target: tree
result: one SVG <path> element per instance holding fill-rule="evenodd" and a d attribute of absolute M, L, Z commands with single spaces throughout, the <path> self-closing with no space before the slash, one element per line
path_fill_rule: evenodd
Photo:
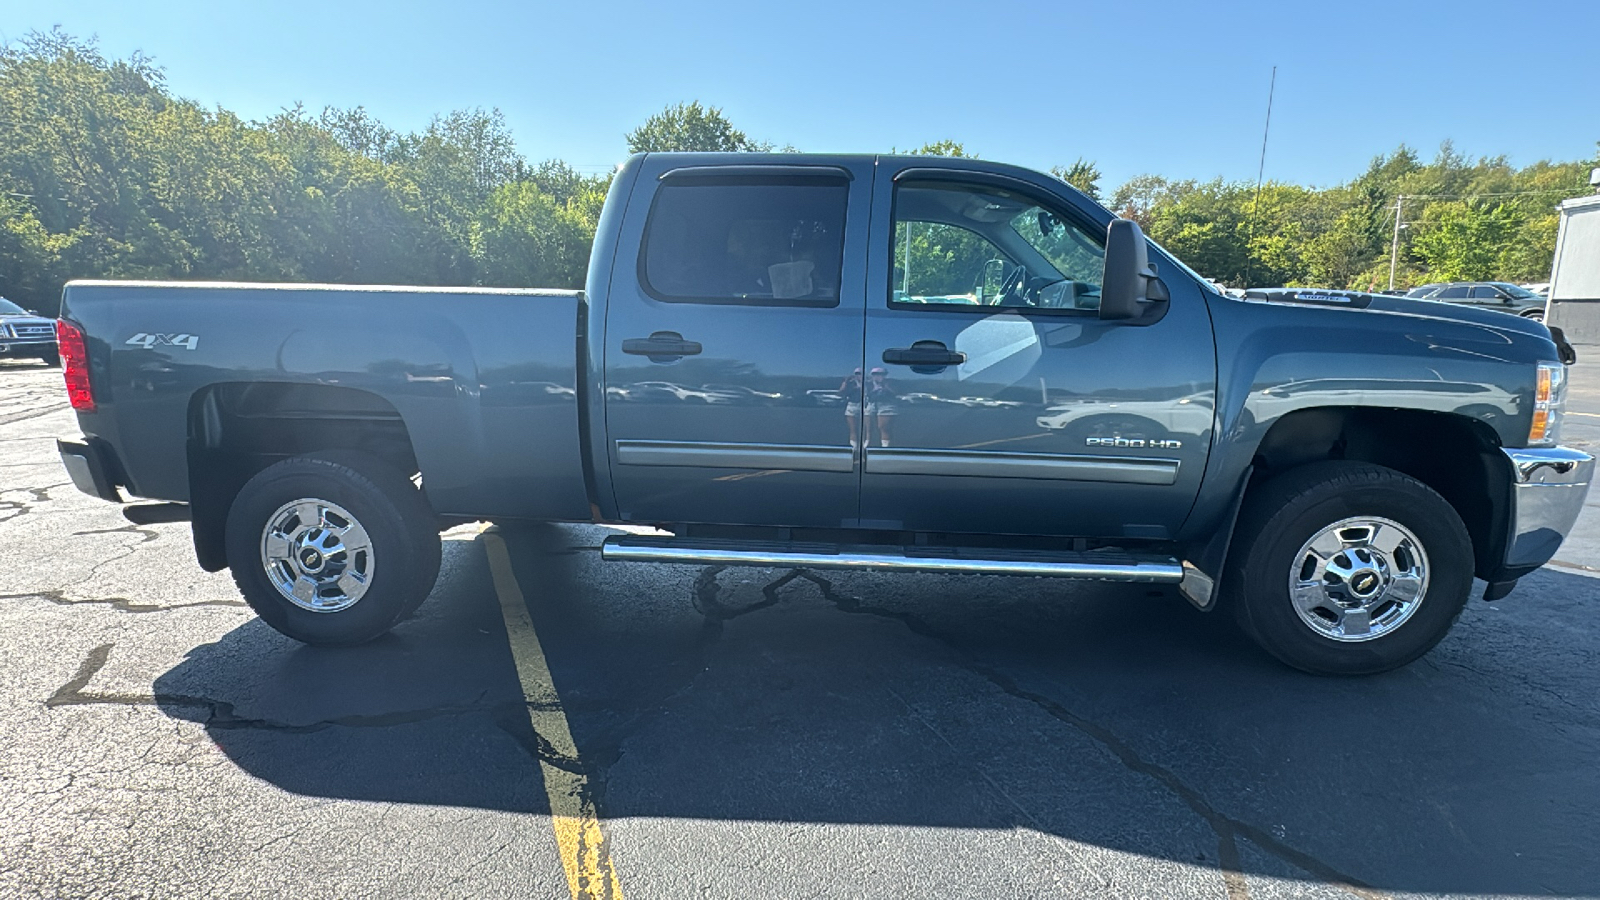
<path fill-rule="evenodd" d="M 1495 280 L 1501 277 L 1502 259 L 1513 249 L 1512 242 L 1523 224 L 1521 216 L 1500 204 L 1478 207 L 1459 201 L 1440 205 L 1439 213 L 1429 228 L 1412 240 L 1413 249 L 1428 265 L 1430 277 L 1442 281 L 1464 281 Z"/>
<path fill-rule="evenodd" d="M 967 152 L 962 143 L 952 140 L 947 139 L 928 143 L 910 152 L 911 155 L 939 156 L 957 158 L 978 158 L 978 154 Z M 891 153 L 899 152 L 891 148 Z"/>
<path fill-rule="evenodd" d="M 1074 163 L 1065 167 L 1057 166 L 1050 169 L 1051 174 L 1074 187 L 1095 201 L 1101 200 L 1099 184 L 1102 174 L 1095 163 L 1080 157 Z"/>
<path fill-rule="evenodd" d="M 771 144 L 751 140 L 725 117 L 720 108 L 703 106 L 697 100 L 686 104 L 680 103 L 669 107 L 647 119 L 645 123 L 625 136 L 630 153 L 675 151 L 758 152 L 770 150 Z"/>

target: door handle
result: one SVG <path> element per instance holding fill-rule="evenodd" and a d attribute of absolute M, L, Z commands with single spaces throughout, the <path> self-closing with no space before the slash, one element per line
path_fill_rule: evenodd
<path fill-rule="evenodd" d="M 690 355 L 699 355 L 702 351 L 702 345 L 698 342 L 685 340 L 678 332 L 658 331 L 643 339 L 625 339 L 622 343 L 622 351 L 627 354 L 648 356 L 652 361 L 668 361 Z"/>
<path fill-rule="evenodd" d="M 913 371 L 922 372 L 926 369 L 936 371 L 950 365 L 959 365 L 966 362 L 968 356 L 963 352 L 950 350 L 939 341 L 919 341 L 908 348 L 889 348 L 882 353 L 882 360 L 886 363 L 896 365 L 906 365 L 912 367 Z"/>

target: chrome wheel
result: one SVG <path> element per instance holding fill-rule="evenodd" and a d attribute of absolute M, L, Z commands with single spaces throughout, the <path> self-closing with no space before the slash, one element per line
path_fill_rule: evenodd
<path fill-rule="evenodd" d="M 271 583 L 287 601 L 307 611 L 332 613 L 346 610 L 358 602 L 368 589 L 374 568 L 371 540 L 362 525 L 345 508 L 325 500 L 303 498 L 284 504 L 268 518 L 260 542 L 261 562 Z"/>
<path fill-rule="evenodd" d="M 1429 576 L 1427 554 L 1414 533 L 1393 520 L 1377 517 L 1357 517 L 1338 521 L 1320 530 L 1301 547 L 1289 577 L 1290 598 L 1301 621 L 1321 636 L 1344 643 L 1374 640 L 1396 630 L 1416 612 L 1426 594 Z"/>

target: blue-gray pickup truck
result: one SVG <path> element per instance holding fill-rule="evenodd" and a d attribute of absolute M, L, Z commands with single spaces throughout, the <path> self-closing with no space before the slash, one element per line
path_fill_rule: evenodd
<path fill-rule="evenodd" d="M 83 436 L 59 447 L 75 484 L 110 501 L 128 494 L 167 501 L 190 520 L 200 566 L 231 569 L 242 595 L 273 628 L 307 643 L 360 643 L 391 629 L 429 595 L 440 561 L 440 527 L 470 521 L 598 522 L 658 527 L 619 530 L 602 548 L 606 560 L 972 573 L 1168 584 L 1200 609 L 1225 608 L 1265 650 L 1312 673 L 1373 673 L 1409 663 L 1438 643 L 1464 607 L 1476 575 L 1492 600 L 1552 557 L 1583 506 L 1594 460 L 1558 444 L 1570 346 L 1540 323 L 1497 312 L 1375 295 L 1288 289 L 1231 299 L 1098 204 L 1051 176 L 986 161 L 909 157 L 653 153 L 634 156 L 616 174 L 599 223 L 584 291 L 80 281 L 67 285 L 58 329 L 67 385 Z"/>

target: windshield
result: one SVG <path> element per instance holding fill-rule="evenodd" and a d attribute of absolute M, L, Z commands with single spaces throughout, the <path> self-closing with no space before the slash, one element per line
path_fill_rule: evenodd
<path fill-rule="evenodd" d="M 4 298 L 0 298 L 0 315 L 4 315 L 27 314 L 27 311 L 18 306 L 14 303 Z"/>

